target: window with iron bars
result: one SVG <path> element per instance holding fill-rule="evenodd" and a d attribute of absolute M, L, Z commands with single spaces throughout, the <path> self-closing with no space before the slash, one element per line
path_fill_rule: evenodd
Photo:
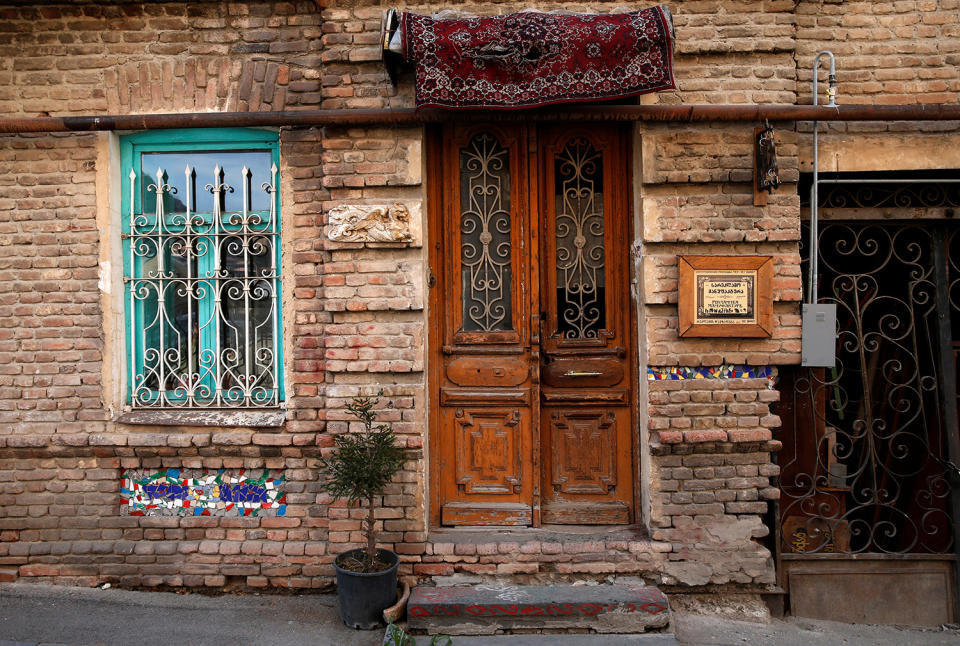
<path fill-rule="evenodd" d="M 124 287 L 129 404 L 135 409 L 225 409 L 278 407 L 282 397 L 278 140 L 276 132 L 245 129 L 214 130 L 150 131 L 121 138 Z"/>

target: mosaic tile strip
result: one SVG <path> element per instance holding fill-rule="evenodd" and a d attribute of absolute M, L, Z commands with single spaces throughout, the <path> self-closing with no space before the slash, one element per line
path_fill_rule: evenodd
<path fill-rule="evenodd" d="M 254 470 L 229 470 L 171 469 L 157 471 L 127 470 L 122 472 L 121 496 L 123 515 L 146 516 L 284 516 L 286 511 L 286 497 L 283 472 L 262 469 Z"/>
<path fill-rule="evenodd" d="M 651 366 L 647 369 L 648 380 L 670 380 L 703 379 L 752 378 L 773 378 L 773 366 L 753 366 L 745 365 L 725 364 L 718 366 L 686 367 L 670 366 L 657 367 Z"/>

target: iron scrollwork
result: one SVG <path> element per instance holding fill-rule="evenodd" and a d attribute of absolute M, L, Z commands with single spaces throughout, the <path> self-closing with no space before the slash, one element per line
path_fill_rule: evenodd
<path fill-rule="evenodd" d="M 128 248 L 127 299 L 131 313 L 130 338 L 131 405 L 135 408 L 204 408 L 271 407 L 279 405 L 278 306 L 279 282 L 277 251 L 279 235 L 275 198 L 277 166 L 270 168 L 271 179 L 260 186 L 270 204 L 269 214 L 251 210 L 251 171 L 245 167 L 240 171 L 242 210 L 224 210 L 225 195 L 235 189 L 224 182 L 224 172 L 218 164 L 213 170 L 213 182 L 204 187 L 212 197 L 213 213 L 196 212 L 196 168 L 186 166 L 183 201 L 173 198 L 177 190 L 168 182 L 165 170 L 157 169 L 155 180 L 144 187 L 155 196 L 155 213 L 137 213 L 135 207 L 138 176 L 132 169 L 129 175 L 130 207 L 128 233 L 123 233 Z"/>
<path fill-rule="evenodd" d="M 463 329 L 467 331 L 504 331 L 513 329 L 511 295 L 511 261 L 510 180 L 509 151 L 492 135 L 484 133 L 476 136 L 460 152 L 461 209 L 460 223 Z"/>
<path fill-rule="evenodd" d="M 558 328 L 561 339 L 596 339 L 601 329 L 605 328 L 605 256 L 604 245 L 603 164 L 602 155 L 587 139 L 579 137 L 570 140 L 555 158 L 556 180 L 556 265 Z"/>
<path fill-rule="evenodd" d="M 960 185 L 939 183 L 935 181 L 898 184 L 867 179 L 855 184 L 832 184 L 828 181 L 821 184 L 819 191 L 819 203 L 821 208 L 960 208 Z M 804 207 L 808 204 L 809 199 L 801 192 Z"/>
<path fill-rule="evenodd" d="M 956 233 L 937 236 L 933 227 L 835 223 L 821 227 L 819 302 L 837 304 L 838 318 L 835 369 L 803 369 L 795 374 L 792 392 L 784 392 L 791 418 L 784 420 L 785 450 L 781 458 L 781 519 L 785 549 L 796 552 L 948 553 L 952 548 L 947 432 L 943 411 L 942 372 L 953 367 L 945 364 L 938 337 L 938 317 L 958 318 L 957 301 L 950 297 L 960 278 L 957 259 L 960 251 Z M 946 290 L 937 288 L 934 245 L 945 245 L 951 280 Z"/>

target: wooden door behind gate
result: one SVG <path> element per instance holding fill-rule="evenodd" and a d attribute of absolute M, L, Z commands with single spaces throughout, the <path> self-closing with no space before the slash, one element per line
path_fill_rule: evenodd
<path fill-rule="evenodd" d="M 632 521 L 633 481 L 633 377 L 628 289 L 628 209 L 625 135 L 619 127 L 547 128 L 537 132 L 522 125 L 447 126 L 430 139 L 431 320 L 430 345 L 432 520 L 437 525 L 510 525 L 626 523 Z"/>

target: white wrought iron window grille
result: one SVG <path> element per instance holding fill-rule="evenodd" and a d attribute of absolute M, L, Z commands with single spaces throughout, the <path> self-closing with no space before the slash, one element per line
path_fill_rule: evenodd
<path fill-rule="evenodd" d="M 282 397 L 278 185 L 276 137 L 262 142 L 263 131 L 241 131 L 249 134 L 231 147 L 220 139 L 203 150 L 203 142 L 191 142 L 200 149 L 179 145 L 176 139 L 190 140 L 190 133 L 176 135 L 168 144 L 159 133 L 146 133 L 123 147 L 126 187 L 123 240 L 130 406 L 136 409 L 224 409 L 277 407 Z"/>

